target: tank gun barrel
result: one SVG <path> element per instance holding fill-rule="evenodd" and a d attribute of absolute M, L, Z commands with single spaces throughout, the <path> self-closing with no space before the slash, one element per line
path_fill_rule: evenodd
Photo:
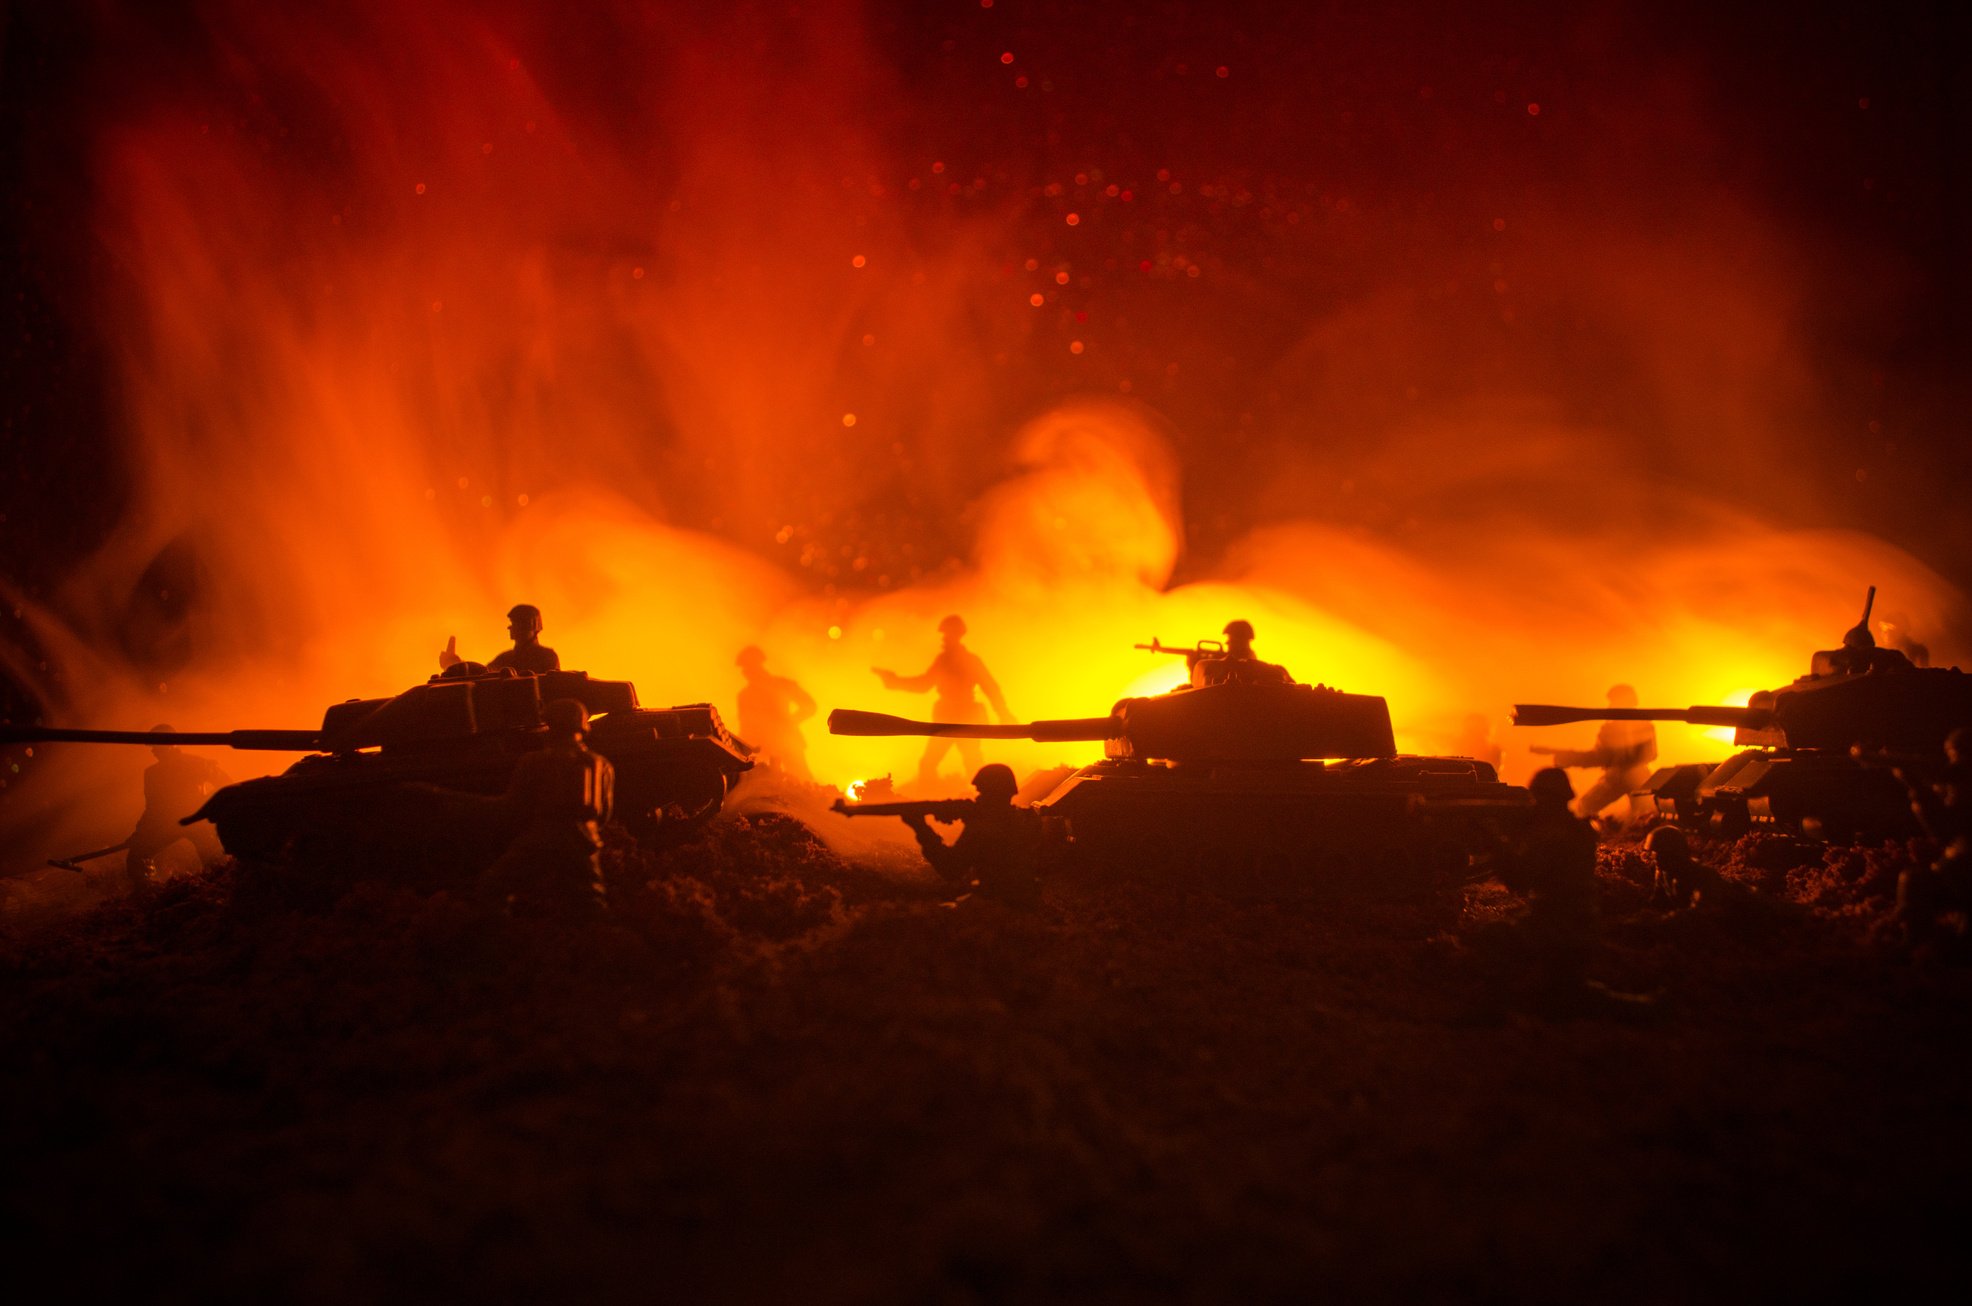
<path fill-rule="evenodd" d="M 1512 720 L 1515 725 L 1526 727 L 1547 726 L 1595 721 L 1678 721 L 1694 725 L 1754 729 L 1763 728 L 1772 723 L 1773 715 L 1770 709 L 1716 705 L 1696 705 L 1682 709 L 1664 708 L 1592 708 L 1565 706 L 1520 704 L 1514 706 Z"/>
<path fill-rule="evenodd" d="M 1022 739 L 1048 742 L 1069 741 L 1099 741 L 1120 737 L 1124 729 L 1117 717 L 1042 720 L 1024 724 L 992 725 L 980 723 L 924 722 L 878 713 L 849 709 L 835 709 L 827 720 L 832 735 L 867 737 L 892 736 L 932 736 L 985 739 Z"/>
<path fill-rule="evenodd" d="M 48 743 L 63 742 L 155 746 L 224 747 L 242 751 L 309 752 L 322 751 L 321 734 L 316 730 L 243 730 L 212 732 L 165 732 L 76 729 L 40 726 L 0 725 L 0 743 Z"/>

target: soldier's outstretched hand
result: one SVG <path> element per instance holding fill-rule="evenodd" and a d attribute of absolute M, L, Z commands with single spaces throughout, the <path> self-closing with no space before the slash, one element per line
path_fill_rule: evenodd
<path fill-rule="evenodd" d="M 887 669 L 873 667 L 872 671 L 880 680 L 887 689 L 897 689 L 898 676 L 895 672 Z"/>
<path fill-rule="evenodd" d="M 456 636 L 449 636 L 446 646 L 438 653 L 438 663 L 442 671 L 447 670 L 463 661 L 462 657 L 456 652 Z"/>

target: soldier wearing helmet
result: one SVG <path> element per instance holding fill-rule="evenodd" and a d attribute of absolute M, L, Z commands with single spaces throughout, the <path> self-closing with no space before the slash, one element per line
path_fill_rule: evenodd
<path fill-rule="evenodd" d="M 1939 849 L 1929 866 L 1909 868 L 1900 873 L 1891 924 L 1902 930 L 1913 944 L 1954 944 L 1963 940 L 1965 932 L 1959 922 L 1972 916 L 1972 728 L 1958 727 L 1949 732 L 1944 744 L 1945 765 L 1933 778 L 1912 773 L 1923 768 L 1898 768 L 1897 773 L 1911 792 L 1913 814 Z"/>
<path fill-rule="evenodd" d="M 512 648 L 497 655 L 486 664 L 488 670 L 511 669 L 527 673 L 542 673 L 560 670 L 558 653 L 538 642 L 544 623 L 539 608 L 530 604 L 517 604 L 508 612 L 509 635 L 513 642 Z M 456 648 L 456 637 L 450 637 L 438 658 L 441 671 L 449 673 L 463 661 Z"/>
<path fill-rule="evenodd" d="M 1623 800 L 1647 780 L 1658 751 L 1654 723 L 1647 721 L 1604 721 L 1591 748 L 1572 750 L 1537 744 L 1529 750 L 1534 754 L 1552 756 L 1554 767 L 1572 769 L 1601 768 L 1603 773 L 1575 802 L 1575 812 L 1585 819 L 1592 819 L 1613 804 Z M 1638 693 L 1628 684 L 1617 684 L 1606 691 L 1608 705 L 1621 711 L 1638 707 Z"/>
<path fill-rule="evenodd" d="M 1223 628 L 1226 644 L 1223 653 L 1196 659 L 1191 667 L 1193 687 L 1230 682 L 1246 684 L 1259 683 L 1287 684 L 1293 681 L 1284 667 L 1258 660 L 1253 650 L 1255 631 L 1251 623 L 1243 619 L 1234 619 Z"/>
<path fill-rule="evenodd" d="M 125 875 L 133 891 L 150 884 L 157 856 L 175 843 L 189 842 L 205 865 L 214 862 L 223 854 L 213 827 L 208 821 L 185 826 L 180 821 L 200 809 L 213 792 L 229 783 L 228 775 L 212 761 L 188 754 L 166 740 L 175 732 L 169 724 L 156 725 L 151 732 L 159 741 L 151 746 L 155 761 L 143 774 L 144 810 L 127 844 Z"/>
<path fill-rule="evenodd" d="M 977 793 L 957 841 L 948 844 L 928 826 L 924 813 L 909 813 L 903 817 L 915 834 L 923 855 L 939 875 L 959 890 L 962 898 L 969 893 L 1011 906 L 1032 907 L 1039 904 L 1039 883 L 1036 869 L 1042 834 L 1040 818 L 1032 809 L 1012 805 L 1018 786 L 1010 767 L 998 763 L 981 766 L 972 779 Z"/>
<path fill-rule="evenodd" d="M 1534 805 L 1521 832 L 1505 844 L 1495 872 L 1500 884 L 1524 896 L 1524 905 L 1512 919 L 1487 926 L 1474 938 L 1475 950 L 1492 963 L 1499 981 L 1531 984 L 1535 1001 L 1567 1000 L 1581 992 L 1595 939 L 1597 911 L 1595 871 L 1597 842 L 1593 828 L 1570 811 L 1573 787 L 1564 770 L 1548 767 L 1536 773 L 1527 786 Z"/>
<path fill-rule="evenodd" d="M 485 878 L 491 892 L 522 915 L 582 915 L 597 912 L 606 904 L 599 855 L 603 843 L 601 829 L 612 818 L 614 774 L 610 761 L 586 747 L 587 709 L 575 699 L 549 701 L 541 710 L 547 738 L 544 747 L 521 756 L 500 804 L 516 835 L 506 853 L 489 869 Z"/>
<path fill-rule="evenodd" d="M 741 650 L 735 661 L 747 681 L 736 697 L 738 733 L 757 754 L 786 775 L 802 782 L 813 780 L 805 759 L 805 743 L 799 725 L 816 714 L 816 701 L 794 680 L 767 672 L 764 651 L 751 645 Z"/>
<path fill-rule="evenodd" d="M 935 692 L 931 718 L 935 722 L 976 724 L 986 722 L 986 709 L 974 695 L 981 694 L 1003 724 L 1014 720 L 998 685 L 982 660 L 962 643 L 968 626 L 957 614 L 945 617 L 938 625 L 942 649 L 924 673 L 905 677 L 885 668 L 871 668 L 886 688 L 906 692 Z M 939 767 L 948 752 L 957 747 L 963 766 L 977 771 L 983 758 L 977 741 L 934 736 L 929 737 L 918 767 L 917 785 L 928 790 L 939 784 Z"/>

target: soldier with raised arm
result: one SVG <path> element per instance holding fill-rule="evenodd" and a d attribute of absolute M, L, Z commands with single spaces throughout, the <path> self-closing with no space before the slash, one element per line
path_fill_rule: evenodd
<path fill-rule="evenodd" d="M 948 615 L 938 625 L 943 648 L 923 674 L 905 677 L 885 668 L 871 668 L 887 689 L 916 693 L 935 692 L 931 720 L 942 723 L 975 724 L 986 722 L 986 710 L 974 693 L 982 695 L 1003 724 L 1014 720 L 998 685 L 982 660 L 962 643 L 968 627 L 960 616 Z M 947 753 L 957 747 L 963 765 L 976 772 L 981 764 L 981 750 L 976 740 L 933 736 L 928 739 L 918 767 L 917 784 L 928 789 L 937 785 L 939 767 Z"/>
<path fill-rule="evenodd" d="M 518 604 L 508 611 L 509 633 L 514 647 L 495 656 L 486 666 L 489 670 L 512 669 L 523 672 L 540 673 L 560 670 L 558 654 L 539 642 L 544 623 L 539 608 L 531 604 Z M 451 637 L 437 658 L 442 671 L 450 671 L 465 660 L 457 652 L 456 637 Z"/>
<path fill-rule="evenodd" d="M 1592 748 L 1573 750 L 1541 745 L 1530 747 L 1532 753 L 1551 756 L 1555 767 L 1567 769 L 1601 768 L 1602 772 L 1592 786 L 1575 799 L 1574 812 L 1584 819 L 1593 819 L 1605 808 L 1629 794 L 1648 779 L 1657 751 L 1655 727 L 1651 721 L 1604 721 Z M 1634 710 L 1639 705 L 1635 689 L 1625 683 L 1612 686 L 1606 695 L 1609 707 Z"/>

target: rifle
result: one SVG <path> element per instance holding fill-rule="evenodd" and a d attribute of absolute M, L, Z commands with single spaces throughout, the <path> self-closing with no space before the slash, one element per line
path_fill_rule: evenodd
<path fill-rule="evenodd" d="M 125 851 L 129 846 L 130 840 L 126 839 L 118 844 L 65 858 L 49 858 L 47 864 L 54 867 L 75 872 L 81 872 L 83 863 L 118 852 Z"/>
<path fill-rule="evenodd" d="M 838 798 L 832 805 L 832 810 L 845 816 L 901 817 L 922 816 L 948 825 L 968 819 L 975 807 L 975 800 L 959 799 L 862 803 L 852 803 Z"/>
<path fill-rule="evenodd" d="M 1200 640 L 1192 649 L 1164 645 L 1154 636 L 1149 644 L 1138 643 L 1132 646 L 1137 650 L 1167 655 L 1183 656 L 1186 660 L 1188 670 L 1196 666 L 1199 661 L 1205 658 L 1222 656 L 1226 650 L 1221 642 L 1213 640 Z"/>

